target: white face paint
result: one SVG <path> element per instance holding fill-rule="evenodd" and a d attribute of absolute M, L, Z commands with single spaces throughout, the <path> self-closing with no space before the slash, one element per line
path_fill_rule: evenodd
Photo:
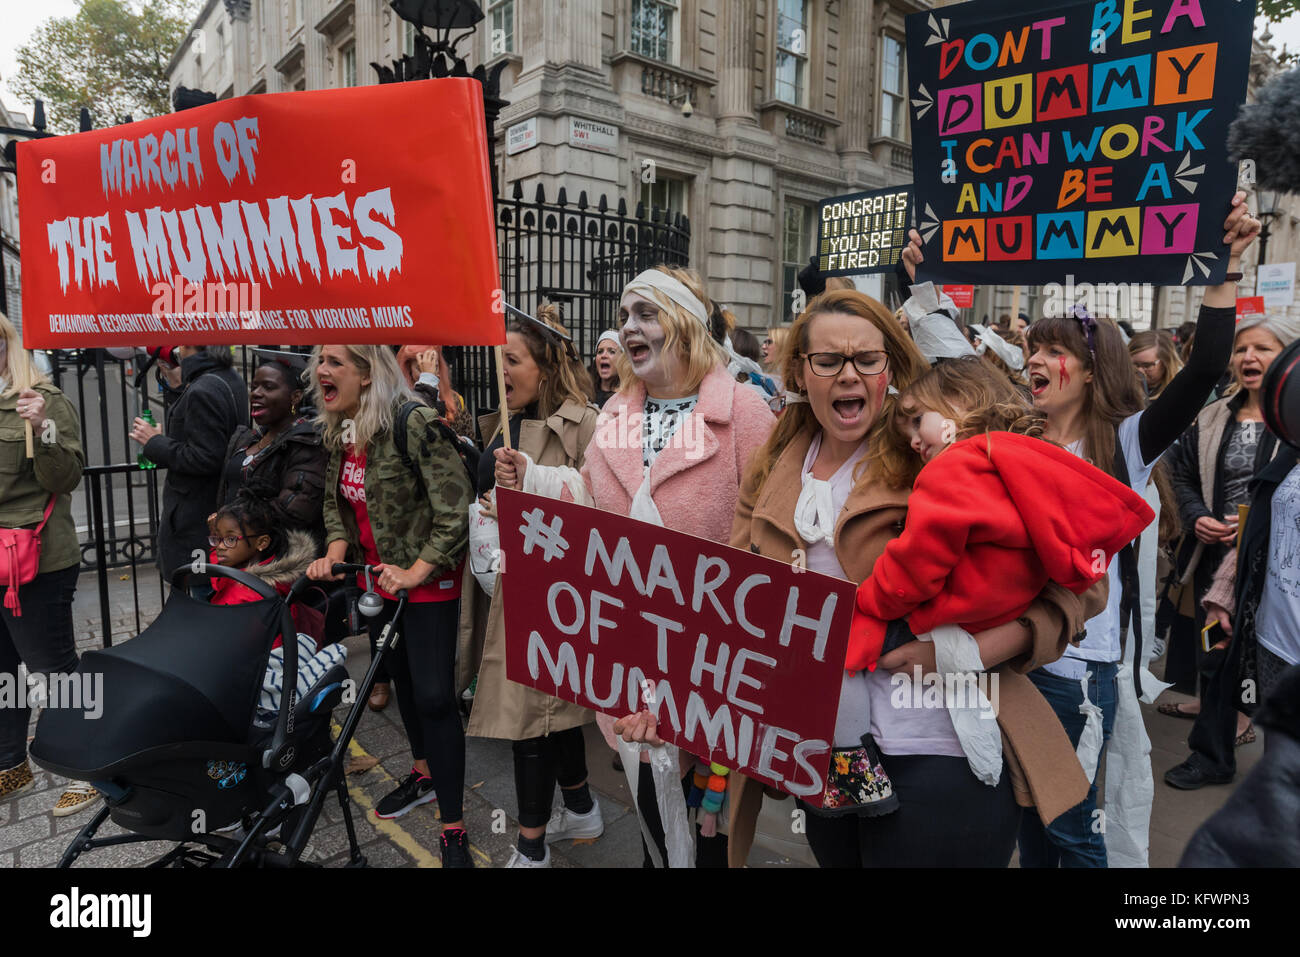
<path fill-rule="evenodd" d="M 620 330 L 620 341 L 636 376 L 646 387 L 649 394 L 656 397 L 669 396 L 683 364 L 679 357 L 664 350 L 665 332 L 659 319 L 659 308 L 654 302 L 630 291 L 622 299 L 619 312 Z"/>

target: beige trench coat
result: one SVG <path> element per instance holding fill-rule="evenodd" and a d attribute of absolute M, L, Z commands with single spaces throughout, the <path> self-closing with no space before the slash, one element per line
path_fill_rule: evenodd
<path fill-rule="evenodd" d="M 467 562 L 462 589 L 462 609 L 459 630 L 458 689 L 464 690 L 477 670 L 478 683 L 467 733 L 473 736 L 520 741 L 587 724 L 595 718 L 592 711 L 513 682 L 506 678 L 503 604 L 504 578 L 499 578 L 491 603 L 469 571 Z M 586 450 L 595 431 L 598 412 L 595 406 L 568 401 L 546 420 L 525 420 L 521 426 L 519 448 L 537 464 L 581 468 Z M 491 437 L 497 428 L 498 414 L 480 416 L 480 435 Z"/>

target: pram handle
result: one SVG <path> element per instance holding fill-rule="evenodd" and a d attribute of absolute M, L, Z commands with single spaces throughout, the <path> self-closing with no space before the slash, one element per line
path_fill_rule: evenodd
<path fill-rule="evenodd" d="M 331 572 L 335 576 L 355 573 L 370 576 L 379 574 L 379 566 L 374 566 L 356 563 L 336 563 L 332 565 Z M 407 591 L 403 589 L 396 593 L 396 598 L 403 599 L 407 598 Z"/>
<path fill-rule="evenodd" d="M 173 570 L 169 577 L 173 588 L 184 588 L 183 580 L 192 575 L 233 579 L 266 599 L 276 599 L 280 597 L 275 588 L 263 580 L 241 569 L 207 562 L 199 562 L 180 566 Z"/>

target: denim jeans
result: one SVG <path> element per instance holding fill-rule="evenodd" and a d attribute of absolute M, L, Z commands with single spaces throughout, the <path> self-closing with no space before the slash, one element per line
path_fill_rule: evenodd
<path fill-rule="evenodd" d="M 20 586 L 18 594 L 23 614 L 17 618 L 7 609 L 0 608 L 0 675 L 10 676 L 6 680 L 16 682 L 21 662 L 29 673 L 64 674 L 75 671 L 78 664 L 71 607 L 79 574 L 79 566 L 74 565 L 67 568 L 39 574 L 30 582 Z M 0 707 L 0 770 L 7 770 L 22 763 L 26 757 L 27 735 L 30 716 L 30 708 Z"/>
<path fill-rule="evenodd" d="M 1024 813 L 1021 822 L 1019 845 L 1020 867 L 1084 867 L 1103 868 L 1107 866 L 1107 854 L 1104 839 L 1104 818 L 1096 806 L 1097 789 L 1096 780 L 1101 758 L 1099 754 L 1098 767 L 1091 768 L 1091 785 L 1084 800 L 1058 817 L 1045 828 L 1037 813 Z M 1087 719 L 1078 709 L 1083 701 L 1081 682 L 1039 670 L 1030 673 L 1029 677 L 1046 699 L 1060 719 L 1072 746 L 1077 747 Z M 1088 662 L 1088 699 L 1102 710 L 1103 754 L 1114 727 L 1117 698 L 1117 664 Z"/>

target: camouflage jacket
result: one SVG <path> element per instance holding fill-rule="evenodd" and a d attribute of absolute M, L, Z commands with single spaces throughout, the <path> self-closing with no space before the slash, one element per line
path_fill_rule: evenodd
<path fill-rule="evenodd" d="M 407 449 L 420 477 L 404 465 L 390 431 L 373 437 L 367 448 L 365 487 L 367 511 L 380 560 L 408 568 L 419 558 L 436 567 L 430 578 L 447 574 L 460 562 L 468 546 L 468 509 L 474 494 L 459 455 L 435 427 L 436 412 L 426 407 L 414 408 L 407 421 Z M 349 543 L 350 558 L 360 560 L 360 537 L 353 509 L 342 500 L 338 486 L 344 452 L 332 449 L 327 467 L 324 512 L 327 544 L 341 539 Z"/>

